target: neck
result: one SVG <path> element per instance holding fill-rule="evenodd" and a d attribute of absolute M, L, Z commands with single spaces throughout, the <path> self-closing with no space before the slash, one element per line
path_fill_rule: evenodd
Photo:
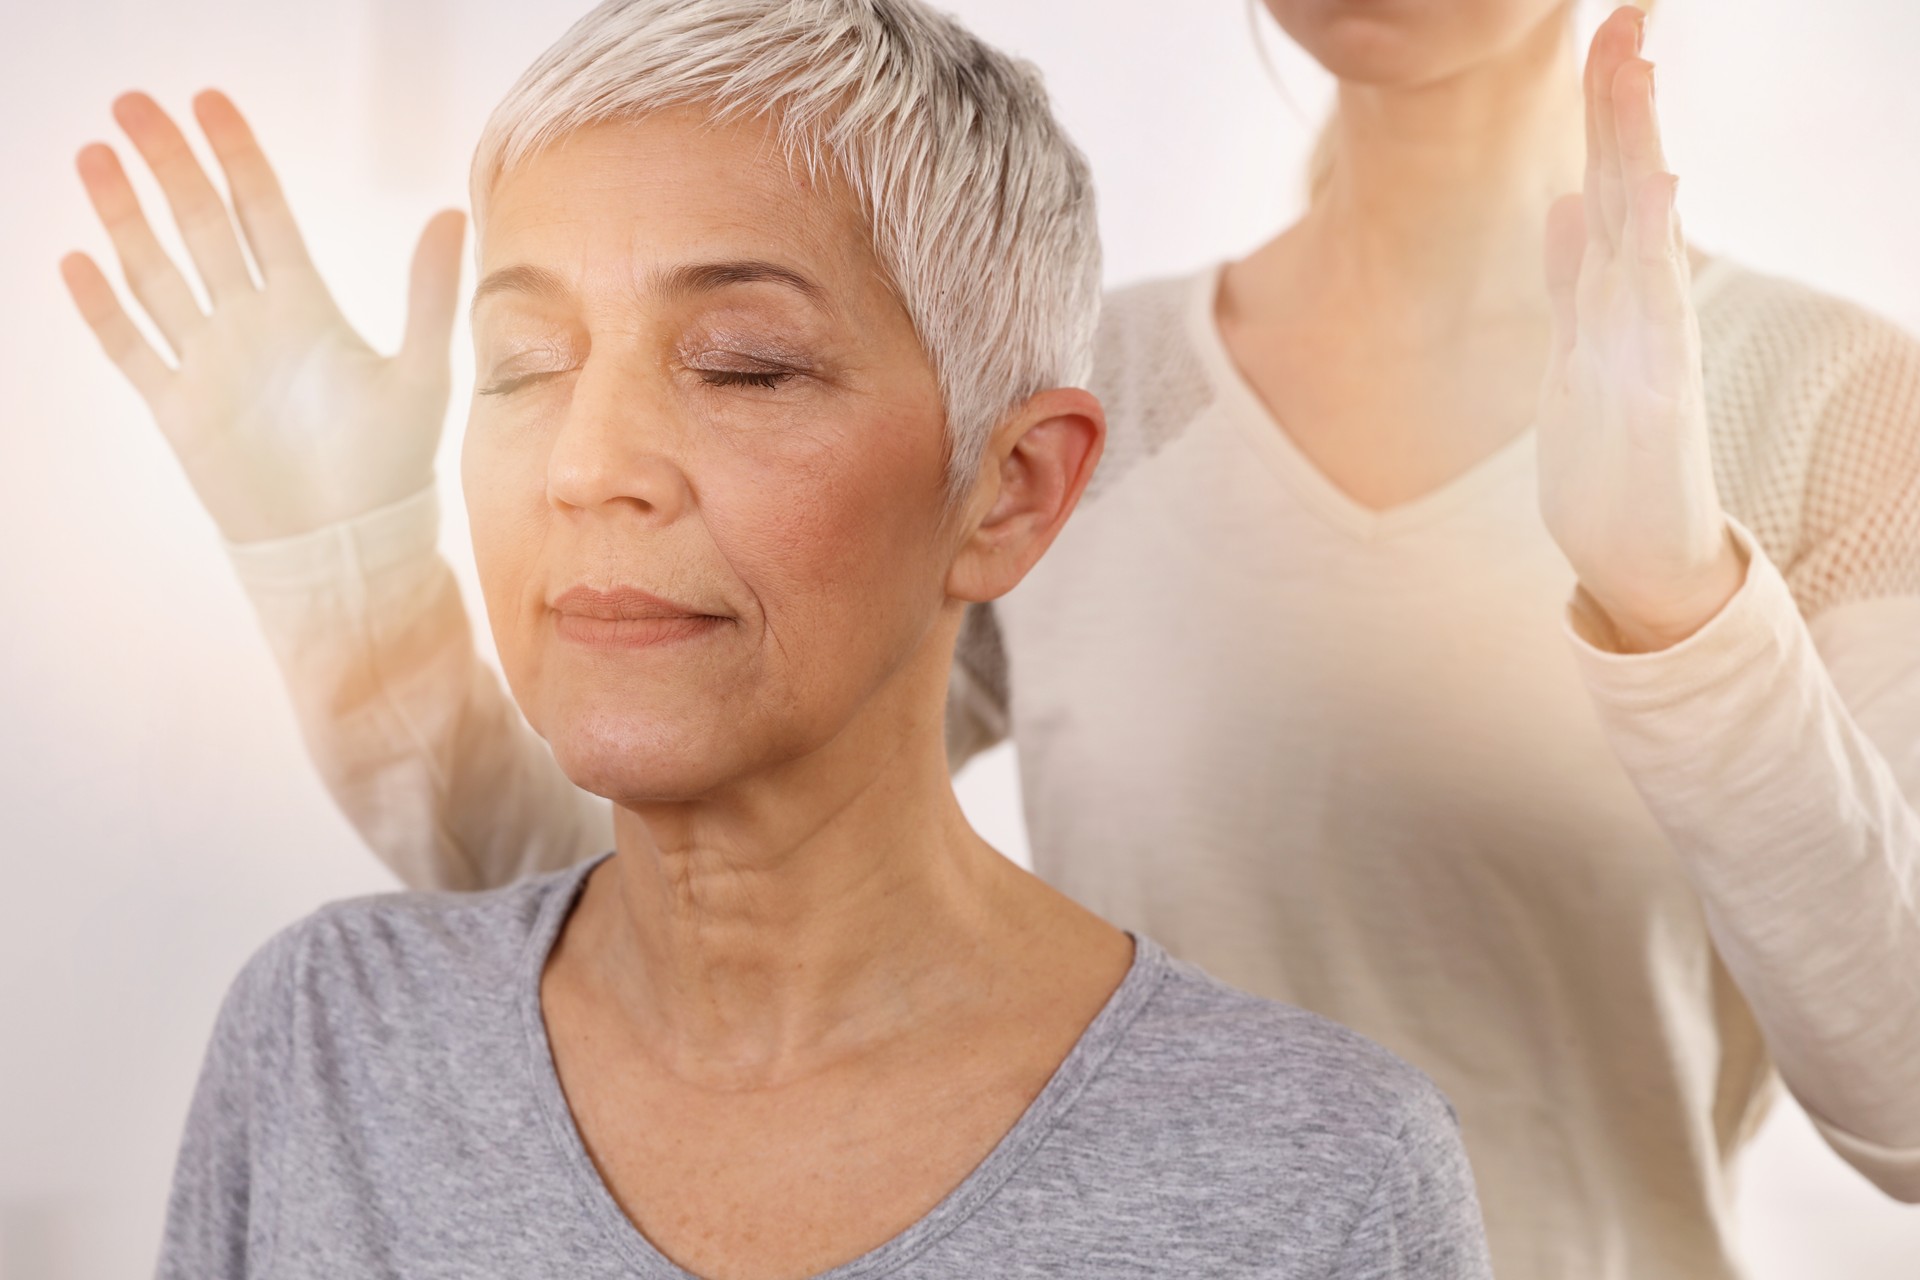
<path fill-rule="evenodd" d="M 596 874 L 570 924 L 594 986 L 614 1002 L 651 1054 L 681 1078 L 742 1086 L 792 1078 L 885 1041 L 973 995 L 967 982 L 990 977 L 968 967 L 1010 923 L 1008 874 L 1020 874 L 972 831 L 952 795 L 940 718 L 910 708 L 942 705 L 944 663 L 932 678 L 905 672 L 825 747 L 698 800 L 615 807 L 616 856 Z"/>
<path fill-rule="evenodd" d="M 1291 234 L 1301 242 L 1294 261 L 1318 264 L 1345 288 L 1402 299 L 1410 292 L 1440 297 L 1447 310 L 1543 309 L 1540 264 L 1547 208 L 1557 195 L 1580 188 L 1584 161 L 1583 111 L 1571 25 L 1558 10 L 1509 49 L 1443 81 L 1412 88 L 1341 83 L 1332 142 L 1332 166 L 1310 209 Z"/>

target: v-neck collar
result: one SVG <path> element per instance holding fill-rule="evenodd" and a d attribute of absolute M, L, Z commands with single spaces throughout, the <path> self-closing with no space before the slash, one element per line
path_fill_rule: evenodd
<path fill-rule="evenodd" d="M 1216 302 L 1226 262 L 1217 262 L 1195 276 L 1184 318 L 1187 338 L 1198 355 L 1217 396 L 1216 403 L 1263 461 L 1299 498 L 1329 524 L 1361 542 L 1383 541 L 1434 523 L 1508 481 L 1515 469 L 1531 469 L 1537 455 L 1537 430 L 1533 424 L 1459 474 L 1418 496 L 1383 508 L 1367 507 L 1342 489 L 1304 452 L 1231 357 L 1216 319 Z M 1696 307 L 1717 290 L 1727 269 L 1722 256 L 1709 257 L 1694 277 L 1693 290 Z"/>
<path fill-rule="evenodd" d="M 1126 974 L 1023 1114 L 971 1172 L 919 1220 L 874 1248 L 809 1280 L 869 1280 L 895 1272 L 965 1222 L 1001 1188 L 1050 1135 L 1117 1046 L 1169 971 L 1165 951 L 1149 937 L 1128 931 L 1135 953 Z M 524 954 L 517 993 L 527 1048 L 530 1081 L 560 1158 L 574 1178 L 584 1211 L 593 1219 L 618 1255 L 643 1280 L 701 1280 L 666 1257 L 625 1215 L 588 1154 L 560 1084 L 540 1005 L 540 984 L 546 961 L 592 870 L 615 854 L 608 852 L 560 876 L 542 908 Z"/>

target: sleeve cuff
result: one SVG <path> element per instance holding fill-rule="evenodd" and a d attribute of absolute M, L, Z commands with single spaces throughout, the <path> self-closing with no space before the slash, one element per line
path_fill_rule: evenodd
<path fill-rule="evenodd" d="M 1745 526 L 1729 517 L 1728 526 L 1747 559 L 1746 579 L 1722 610 L 1691 636 L 1665 649 L 1647 653 L 1621 653 L 1610 620 L 1587 593 L 1576 585 L 1562 622 L 1586 682 L 1596 695 L 1615 705 L 1644 708 L 1674 704 L 1737 675 L 1743 668 L 1791 645 L 1793 629 L 1804 627 L 1791 591 L 1779 571 Z"/>
<path fill-rule="evenodd" d="M 244 588 L 251 593 L 301 592 L 348 577 L 374 574 L 390 567 L 436 554 L 439 536 L 439 508 L 436 485 L 429 484 L 409 497 L 345 521 L 289 537 L 245 542 L 221 541 Z"/>
<path fill-rule="evenodd" d="M 1809 1107 L 1807 1115 L 1826 1142 L 1853 1167 L 1889 1196 L 1905 1204 L 1920 1204 L 1920 1149 L 1897 1149 L 1869 1142 L 1816 1116 Z"/>

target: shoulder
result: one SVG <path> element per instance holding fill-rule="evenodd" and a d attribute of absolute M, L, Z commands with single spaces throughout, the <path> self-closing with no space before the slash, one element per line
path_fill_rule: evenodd
<path fill-rule="evenodd" d="M 1791 386 L 1816 397 L 1865 372 L 1911 376 L 1920 359 L 1920 343 L 1898 323 L 1859 304 L 1793 280 L 1757 271 L 1727 259 L 1715 259 L 1701 271 L 1702 295 L 1699 302 L 1703 361 L 1711 378 L 1718 374 L 1739 380 L 1747 388 Z"/>
<path fill-rule="evenodd" d="M 1161 1096 L 1198 1113 L 1180 1118 L 1179 1128 L 1216 1130 L 1215 1151 L 1224 1144 L 1270 1154 L 1285 1162 L 1328 1160 L 1355 1172 L 1383 1166 L 1403 1147 L 1457 1143 L 1458 1120 L 1450 1104 L 1429 1076 L 1380 1045 L 1322 1016 L 1235 989 L 1192 964 L 1163 954 L 1164 975 L 1155 994 L 1129 1032 L 1128 1075 L 1156 1082 Z"/>
<path fill-rule="evenodd" d="M 1136 934 L 1153 964 L 1152 985 L 1050 1149 L 1079 1200 L 1100 1204 L 1102 1221 L 1136 1224 L 1135 1236 L 1155 1242 L 1154 1275 L 1216 1274 L 1223 1269 L 1223 1253 L 1264 1257 L 1289 1274 L 1485 1276 L 1484 1245 L 1470 1171 L 1453 1111 L 1431 1079 L 1384 1048 L 1320 1016 L 1235 989 Z"/>
<path fill-rule="evenodd" d="M 1213 278 L 1213 267 L 1198 272 L 1135 283 L 1108 291 L 1103 302 L 1089 387 L 1107 410 L 1108 441 L 1088 495 L 1094 496 L 1180 434 L 1189 423 L 1213 402 L 1214 387 L 1194 337 L 1195 317 L 1206 282 Z"/>
<path fill-rule="evenodd" d="M 236 986 L 254 992 L 248 999 L 259 1011 L 286 1017 L 295 1006 L 338 1016 L 383 1018 L 399 1012 L 419 1013 L 424 1005 L 458 1003 L 474 992 L 499 992 L 517 973 L 535 936 L 562 896 L 571 897 L 589 863 L 485 892 L 396 892 L 340 901 L 322 907 L 270 938 L 249 963 Z"/>
<path fill-rule="evenodd" d="M 1846 599 L 1920 591 L 1920 340 L 1894 321 L 1855 303 L 1795 282 L 1719 261 L 1699 303 L 1703 366 L 1715 469 L 1728 510 L 1750 528 L 1771 559 L 1785 572 L 1802 612 L 1809 616 Z"/>
<path fill-rule="evenodd" d="M 1128 352 L 1149 352 L 1184 334 L 1198 291 L 1217 269 L 1213 265 L 1195 272 L 1140 281 L 1114 287 L 1104 295 L 1096 339 L 1102 358 L 1112 365 Z"/>

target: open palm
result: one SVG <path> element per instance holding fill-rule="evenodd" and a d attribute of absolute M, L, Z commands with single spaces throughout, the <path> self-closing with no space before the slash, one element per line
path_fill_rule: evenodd
<path fill-rule="evenodd" d="M 1555 351 L 1542 391 L 1539 417 L 1542 512 L 1549 529 L 1627 648 L 1661 649 L 1686 637 L 1710 619 L 1738 589 L 1744 571 L 1719 500 L 1710 458 L 1697 322 L 1691 303 L 1689 263 L 1675 208 L 1676 178 L 1666 169 L 1654 107 L 1652 66 L 1638 57 L 1642 14 L 1629 7 L 1614 12 L 1595 36 L 1585 74 L 1588 159 L 1584 193 L 1562 198 L 1551 211 L 1547 237 L 1547 272 L 1555 319 Z"/>
<path fill-rule="evenodd" d="M 114 114 L 158 180 L 212 307 L 204 311 L 184 275 L 159 244 L 111 147 L 95 143 L 82 150 L 76 163 L 90 200 L 110 236 L 130 290 L 171 349 L 171 363 L 140 333 L 98 266 L 83 253 L 62 259 L 62 275 L 85 321 L 143 398 L 201 500 L 226 538 L 245 541 L 303 533 L 398 500 L 429 483 L 450 384 L 447 352 L 455 306 L 464 217 L 448 210 L 430 220 L 415 251 L 404 344 L 391 358 L 374 351 L 347 323 L 316 271 L 276 178 L 245 121 L 225 95 L 210 90 L 195 98 L 194 109 L 228 181 L 238 222 L 261 278 L 257 284 L 228 209 L 172 120 L 144 93 L 116 100 Z"/>

